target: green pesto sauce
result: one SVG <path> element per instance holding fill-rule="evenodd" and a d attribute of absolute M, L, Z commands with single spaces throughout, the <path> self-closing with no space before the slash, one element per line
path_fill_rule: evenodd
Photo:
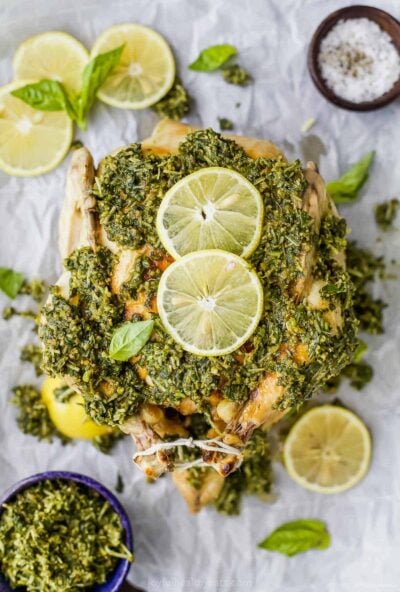
<path fill-rule="evenodd" d="M 58 288 L 52 288 L 52 301 L 43 310 L 45 322 L 39 330 L 45 346 L 44 368 L 51 375 L 71 375 L 83 392 L 87 412 L 100 423 L 119 424 L 135 412 L 143 401 L 173 406 L 187 396 L 196 401 L 201 411 L 206 412 L 208 396 L 217 388 L 225 398 L 240 402 L 246 400 L 266 372 L 279 372 L 286 391 L 278 406 L 285 409 L 308 398 L 350 361 L 356 345 L 357 324 L 352 307 L 353 286 L 347 273 L 333 260 L 333 255 L 345 245 L 346 223 L 328 214 L 318 235 L 314 232 L 312 218 L 298 207 L 307 184 L 300 164 L 259 158 L 253 161 L 233 140 L 225 139 L 210 129 L 190 134 L 176 155 L 161 157 L 143 153 L 139 144 L 132 145 L 105 159 L 93 190 L 98 200 L 98 213 L 110 239 L 122 247 L 136 249 L 148 244 L 154 249 L 151 254 L 139 257 L 132 274 L 117 297 L 110 292 L 110 277 L 116 258 L 106 247 L 100 247 L 94 252 L 87 248 L 78 249 L 66 261 L 66 267 L 71 273 L 70 300 L 63 299 Z M 151 338 L 140 352 L 139 365 L 146 368 L 153 385 L 149 385 L 139 378 L 134 365 L 128 362 L 117 362 L 107 357 L 113 331 L 124 321 L 124 303 L 145 288 L 148 302 L 156 292 L 160 275 L 156 262 L 165 255 L 156 233 L 155 220 L 160 201 L 167 190 L 179 180 L 194 171 L 207 166 L 228 167 L 239 172 L 258 188 L 264 200 L 265 218 L 261 242 L 250 260 L 264 285 L 265 295 L 265 313 L 253 337 L 236 353 L 212 358 L 198 357 L 186 352 L 167 335 L 155 314 L 156 325 Z M 336 336 L 331 333 L 322 312 L 310 310 L 303 302 L 297 303 L 289 295 L 295 281 L 301 279 L 300 257 L 305 249 L 318 249 L 316 276 L 328 282 L 325 295 L 333 310 L 338 303 L 342 307 L 343 327 Z M 295 363 L 291 355 L 281 356 L 279 348 L 282 343 L 293 346 L 300 341 L 305 344 L 311 357 L 309 365 Z M 238 363 L 237 354 L 241 355 L 243 363 Z"/>
<path fill-rule="evenodd" d="M 162 99 L 152 106 L 152 110 L 156 112 L 161 117 L 166 117 L 178 121 L 182 119 L 190 110 L 191 99 L 189 95 L 179 79 L 176 79 L 171 89 Z"/>
<path fill-rule="evenodd" d="M 93 590 L 93 586 L 104 583 L 113 571 L 121 557 L 133 561 L 132 555 L 124 545 L 124 531 L 119 517 L 108 502 L 95 491 L 73 482 L 59 480 L 47 480 L 32 486 L 17 494 L 16 498 L 1 508 L 0 523 L 0 570 L 13 587 L 30 592 L 41 590 L 48 592 L 75 592 Z"/>

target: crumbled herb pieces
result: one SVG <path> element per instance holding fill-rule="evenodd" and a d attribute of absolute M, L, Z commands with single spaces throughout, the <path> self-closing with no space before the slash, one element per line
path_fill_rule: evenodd
<path fill-rule="evenodd" d="M 234 515 L 239 514 L 241 506 L 242 499 L 244 495 L 255 495 L 262 498 L 270 494 L 272 482 L 272 469 L 270 452 L 266 433 L 261 430 L 255 430 L 244 451 L 244 460 L 241 466 L 237 471 L 226 478 L 222 489 L 214 504 L 218 512 L 229 515 Z"/>
<path fill-rule="evenodd" d="M 369 250 L 358 247 L 355 242 L 350 241 L 346 250 L 347 264 L 347 269 L 355 287 L 354 296 L 354 308 L 356 317 L 360 324 L 360 330 L 373 334 L 380 334 L 384 332 L 383 325 L 383 311 L 386 305 L 381 299 L 374 299 L 368 288 L 368 283 L 374 280 L 375 277 L 383 274 L 385 267 L 382 257 L 375 257 Z"/>
<path fill-rule="evenodd" d="M 383 334 L 383 311 L 386 305 L 381 299 L 375 299 L 370 290 L 370 283 L 374 281 L 377 276 L 383 276 L 385 265 L 381 257 L 375 257 L 369 250 L 360 248 L 354 241 L 350 241 L 346 248 L 347 270 L 354 284 L 353 306 L 355 315 L 359 323 L 360 331 L 372 334 Z M 359 339 L 351 363 L 343 367 L 339 375 L 330 378 L 324 386 L 324 391 L 335 392 L 339 386 L 342 378 L 348 378 L 352 387 L 360 391 L 373 379 L 373 368 L 362 359 L 367 349 L 366 343 Z"/>
<path fill-rule="evenodd" d="M 152 110 L 156 112 L 160 117 L 164 117 L 179 121 L 190 111 L 191 98 L 179 79 L 176 79 L 170 91 L 160 100 L 156 104 L 152 106 Z"/>
<path fill-rule="evenodd" d="M 123 433 L 117 429 L 108 434 L 100 435 L 102 436 L 97 436 L 91 439 L 91 444 L 98 450 L 104 454 L 110 454 L 117 442 L 124 437 Z"/>
<path fill-rule="evenodd" d="M 247 86 L 252 82 L 252 78 L 249 72 L 242 67 L 237 64 L 233 64 L 222 68 L 221 73 L 224 79 L 227 83 L 242 86 Z"/>
<path fill-rule="evenodd" d="M 28 344 L 22 348 L 20 356 L 21 361 L 29 362 L 34 366 L 37 377 L 43 374 L 41 366 L 42 362 L 42 354 L 43 352 L 42 347 L 35 344 Z"/>
<path fill-rule="evenodd" d="M 258 545 L 258 547 L 267 550 L 281 553 L 290 557 L 303 552 L 313 549 L 324 550 L 330 546 L 330 536 L 324 523 L 319 520 L 311 519 L 301 519 L 294 521 L 285 523 L 276 529 Z"/>
<path fill-rule="evenodd" d="M 121 558 L 133 561 L 133 556 L 124 544 L 124 531 L 119 517 L 108 502 L 94 490 L 70 481 L 54 480 L 46 480 L 30 487 L 17 494 L 16 498 L 2 506 L 0 517 L 0 570 L 13 587 L 22 587 L 28 592 L 43 590 L 47 592 L 79 592 L 105 582 Z"/>
<path fill-rule="evenodd" d="M 218 118 L 220 130 L 223 131 L 232 130 L 234 129 L 234 125 L 232 121 L 227 118 Z"/>
<path fill-rule="evenodd" d="M 46 406 L 42 399 L 40 391 L 32 385 L 25 384 L 14 387 L 11 401 L 19 410 L 16 420 L 18 426 L 23 433 L 31 435 L 40 440 L 52 441 L 54 437 L 58 437 L 65 443 L 69 440 L 56 429 L 51 420 Z"/>
<path fill-rule="evenodd" d="M 389 230 L 392 226 L 397 214 L 399 208 L 400 202 L 396 197 L 392 199 L 376 205 L 375 210 L 375 220 L 378 226 L 384 231 Z"/>

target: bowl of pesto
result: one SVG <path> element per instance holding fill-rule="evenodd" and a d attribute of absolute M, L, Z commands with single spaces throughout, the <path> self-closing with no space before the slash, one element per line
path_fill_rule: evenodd
<path fill-rule="evenodd" d="M 27 592 L 42 590 L 49 592 L 117 592 L 126 578 L 133 558 L 133 536 L 128 516 L 116 497 L 100 483 L 85 475 L 62 471 L 52 471 L 33 475 L 12 486 L 0 499 L 0 592 Z"/>

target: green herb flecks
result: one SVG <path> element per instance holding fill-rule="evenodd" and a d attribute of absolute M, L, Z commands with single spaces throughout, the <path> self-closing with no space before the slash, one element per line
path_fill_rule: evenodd
<path fill-rule="evenodd" d="M 396 198 L 391 199 L 376 205 L 375 210 L 375 220 L 377 224 L 383 231 L 387 231 L 392 227 L 398 211 L 400 204 L 399 200 Z"/>
<path fill-rule="evenodd" d="M 190 111 L 191 98 L 179 79 L 176 79 L 170 91 L 159 101 L 151 107 L 160 117 L 164 117 L 179 121 Z"/>
<path fill-rule="evenodd" d="M 32 364 L 35 368 L 36 376 L 39 376 L 43 374 L 42 367 L 41 368 L 42 362 L 42 356 L 43 352 L 42 347 L 35 344 L 28 344 L 22 348 L 20 356 L 21 361 L 28 362 Z"/>
<path fill-rule="evenodd" d="M 245 69 L 237 64 L 233 64 L 222 68 L 221 73 L 225 81 L 230 84 L 242 86 L 247 86 L 252 82 L 252 78 L 249 72 Z"/>
<path fill-rule="evenodd" d="M 278 552 L 290 557 L 300 553 L 305 552 L 311 549 L 324 550 L 330 546 L 330 536 L 324 523 L 319 520 L 311 519 L 301 519 L 286 523 L 274 530 L 269 536 L 259 543 L 258 547 L 269 551 Z"/>
<path fill-rule="evenodd" d="M 211 72 L 217 70 L 231 58 L 237 54 L 237 49 L 233 46 L 229 44 L 222 44 L 211 46 L 203 50 L 195 61 L 189 65 L 189 69 L 201 72 Z"/>
<path fill-rule="evenodd" d="M 218 512 L 229 515 L 234 515 L 239 514 L 242 500 L 244 495 L 254 495 L 265 499 L 270 494 L 272 482 L 272 469 L 270 452 L 266 433 L 261 430 L 256 430 L 247 445 L 244 451 L 244 460 L 239 470 L 229 476 L 225 479 L 223 487 L 219 495 L 214 504 Z"/>
<path fill-rule="evenodd" d="M 56 429 L 50 418 L 47 408 L 38 389 L 32 385 L 25 384 L 14 387 L 13 392 L 14 394 L 11 401 L 19 410 L 16 420 L 18 426 L 23 433 L 33 436 L 40 440 L 52 441 L 54 437 L 60 438 L 64 444 L 69 440 Z"/>
<path fill-rule="evenodd" d="M 329 182 L 327 185 L 327 190 L 332 199 L 337 203 L 345 203 L 352 202 L 357 199 L 359 191 L 368 179 L 369 171 L 374 159 L 375 151 L 371 151 L 363 157 L 344 174 L 337 180 Z"/>
<path fill-rule="evenodd" d="M 133 556 L 125 545 L 125 534 L 119 517 L 108 502 L 96 492 L 82 485 L 69 481 L 47 480 L 30 487 L 17 494 L 16 498 L 2 506 L 0 517 L 0 570 L 13 588 L 20 587 L 28 592 L 43 590 L 47 592 L 79 592 L 105 582 L 121 558 L 133 561 Z"/>
<path fill-rule="evenodd" d="M 86 129 L 88 114 L 95 100 L 97 92 L 119 61 L 123 50 L 123 45 L 108 52 L 97 55 L 85 66 L 82 76 L 82 84 L 80 92 L 77 96 L 72 96 L 61 82 L 46 79 L 25 85 L 11 92 L 12 95 L 20 99 L 35 109 L 45 111 L 65 111 L 70 118 L 82 129 Z"/>
<path fill-rule="evenodd" d="M 227 118 L 218 118 L 220 130 L 223 131 L 233 130 L 234 129 L 234 125 L 232 121 Z"/>
<path fill-rule="evenodd" d="M 99 451 L 104 454 L 110 454 L 113 449 L 118 442 L 125 436 L 120 430 L 116 429 L 113 432 L 99 436 L 97 436 L 91 439 L 91 444 Z"/>

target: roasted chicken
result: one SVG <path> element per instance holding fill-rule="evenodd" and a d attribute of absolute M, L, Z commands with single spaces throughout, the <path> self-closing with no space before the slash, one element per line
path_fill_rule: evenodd
<path fill-rule="evenodd" d="M 173 398 L 168 387 L 182 364 L 193 364 L 201 385 L 202 362 L 189 354 L 168 356 L 163 368 L 154 370 L 150 357 L 139 354 L 126 363 L 134 392 L 145 393 L 129 414 L 129 400 L 119 422 L 113 415 L 113 423 L 132 436 L 136 447 L 135 462 L 147 476 L 153 479 L 168 471 L 173 471 L 173 480 L 193 512 L 217 497 L 227 477 L 241 466 L 244 450 L 255 429 L 273 425 L 291 408 L 300 404 L 349 361 L 355 346 L 355 324 L 351 308 L 351 285 L 345 271 L 345 226 L 326 192 L 325 184 L 311 161 L 303 171 L 288 164 L 279 150 L 271 142 L 235 136 L 225 140 L 214 134 L 226 161 L 224 165 L 239 168 L 238 160 L 253 159 L 257 168 L 248 176 L 267 196 L 265 231 L 254 264 L 264 283 L 267 304 L 263 326 L 253 339 L 225 362 L 208 361 L 204 376 L 214 384 L 193 396 L 190 388 L 185 392 L 185 376 L 179 384 L 179 394 Z M 105 211 L 103 203 L 105 178 L 124 175 L 118 159 L 124 148 L 102 161 L 96 174 L 92 157 L 85 147 L 73 153 L 67 180 L 66 195 L 60 219 L 60 251 L 62 258 L 75 258 L 62 275 L 43 312 L 40 334 L 43 342 L 46 370 L 54 375 L 62 374 L 67 382 L 84 396 L 87 411 L 99 421 L 105 419 L 93 413 L 93 399 L 107 413 L 107 407 L 123 394 L 125 383 L 114 380 L 112 366 L 95 383 L 89 354 L 86 374 L 75 365 L 85 368 L 76 355 L 78 337 L 83 344 L 87 336 L 75 315 L 81 315 L 95 333 L 102 303 L 96 300 L 97 288 L 101 284 L 107 307 L 115 302 L 116 321 L 157 318 L 156 300 L 152 286 L 172 260 L 154 240 L 145 238 L 139 248 L 133 248 L 139 228 L 132 202 L 140 192 L 156 203 L 160 196 L 153 190 L 152 181 L 161 171 L 175 181 L 175 169 L 167 169 L 175 155 L 185 148 L 187 135 L 195 130 L 165 119 L 158 125 L 151 137 L 141 143 L 140 155 L 147 167 L 139 180 L 127 169 L 117 197 L 130 200 Z M 93 302 L 86 303 L 87 293 L 77 285 L 76 276 L 81 249 L 109 257 L 111 270 L 105 281 L 102 275 L 97 286 L 85 270 L 86 288 L 93 289 Z M 207 136 L 194 134 L 197 143 L 183 154 L 188 167 L 219 165 L 207 153 Z M 199 416 L 205 416 L 208 428 L 201 436 L 205 444 L 194 448 L 192 427 Z M 177 450 L 181 445 L 196 453 L 196 458 L 182 463 Z M 123 227 L 120 241 L 108 223 L 119 207 L 118 229 Z M 65 335 L 61 319 L 69 316 L 76 329 L 71 337 Z M 151 346 L 153 356 L 162 352 L 160 338 L 156 336 Z M 191 478 L 191 465 L 201 467 L 195 487 Z M 141 273 L 134 289 L 129 288 L 132 277 L 137 279 L 138 267 Z M 109 329 L 103 322 L 105 343 L 110 339 Z M 138 196 L 138 212 L 144 210 Z M 128 164 L 137 154 L 129 153 Z M 278 234 L 282 219 L 286 225 Z M 192 163 L 195 154 L 201 163 Z M 54 316 L 55 307 L 63 313 Z M 242 383 L 234 377 L 237 371 Z"/>

